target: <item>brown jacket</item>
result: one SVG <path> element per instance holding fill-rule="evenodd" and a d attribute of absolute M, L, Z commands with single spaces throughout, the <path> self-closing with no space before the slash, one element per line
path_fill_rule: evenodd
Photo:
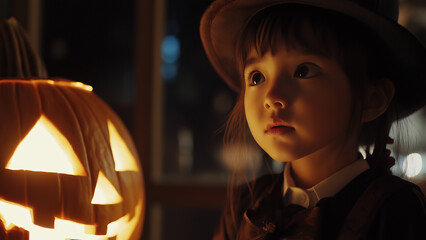
<path fill-rule="evenodd" d="M 333 197 L 320 200 L 315 207 L 306 209 L 296 205 L 284 207 L 282 199 L 283 174 L 268 175 L 260 178 L 250 185 L 237 189 L 234 200 L 225 206 L 214 240 L 246 240 L 263 239 L 267 240 L 320 239 L 330 240 L 335 239 L 373 239 L 377 240 L 386 239 L 426 239 L 426 203 L 424 195 L 416 185 L 391 175 L 378 176 L 366 171 L 354 179 L 342 190 Z M 234 215 L 231 205 L 234 209 Z"/>

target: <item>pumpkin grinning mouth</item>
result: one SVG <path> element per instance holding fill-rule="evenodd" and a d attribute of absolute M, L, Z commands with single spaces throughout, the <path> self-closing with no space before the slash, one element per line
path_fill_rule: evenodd
<path fill-rule="evenodd" d="M 107 240 L 115 236 L 117 240 L 125 240 L 130 239 L 131 235 L 138 225 L 142 212 L 142 200 L 139 200 L 138 204 L 135 206 L 133 218 L 130 218 L 130 213 L 108 224 L 107 229 L 107 233 L 104 235 L 96 235 L 96 225 L 84 224 L 68 220 L 55 217 L 54 228 L 48 228 L 42 227 L 33 223 L 33 213 L 32 209 L 0 198 L 0 220 L 4 223 L 6 231 L 9 231 L 16 227 L 24 229 L 29 232 L 29 240 L 53 239 L 58 240 L 76 239 L 77 240 Z"/>

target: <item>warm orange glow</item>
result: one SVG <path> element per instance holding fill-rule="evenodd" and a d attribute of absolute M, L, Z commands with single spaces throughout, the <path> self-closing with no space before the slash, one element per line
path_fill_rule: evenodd
<path fill-rule="evenodd" d="M 69 239 L 92 240 L 107 240 L 115 236 L 117 240 L 128 240 L 135 229 L 142 214 L 142 200 L 139 201 L 135 208 L 135 213 L 132 219 L 129 213 L 119 219 L 108 224 L 106 235 L 95 235 L 96 229 L 96 225 L 88 225 L 55 217 L 54 228 L 46 228 L 36 225 L 32 221 L 33 217 L 33 213 L 32 209 L 15 203 L 0 199 L 0 219 L 4 224 L 7 232 L 16 226 L 24 229 L 29 232 L 29 240 L 64 240 Z"/>
<path fill-rule="evenodd" d="M 109 204 L 114 204 L 122 202 L 122 198 L 112 184 L 105 176 L 101 170 L 98 175 L 97 183 L 95 188 L 94 195 L 91 202 L 93 204 L 100 204 L 104 205 Z"/>
<path fill-rule="evenodd" d="M 93 91 L 93 87 L 89 85 L 84 84 L 80 82 L 71 82 L 70 85 L 75 87 L 83 89 L 87 91 Z"/>
<path fill-rule="evenodd" d="M 65 137 L 60 132 L 46 117 L 42 115 L 34 126 L 20 143 L 6 166 L 6 169 L 15 170 L 24 170 L 42 172 L 62 173 L 63 174 L 86 176 L 86 173 L 79 159 L 75 153 L 71 145 Z"/>
<path fill-rule="evenodd" d="M 110 137 L 110 142 L 112 150 L 113 157 L 115 162 L 115 170 L 118 171 L 139 171 L 139 169 L 136 160 L 128 148 L 127 145 L 118 132 L 114 125 L 109 121 L 108 122 L 108 126 Z"/>
<path fill-rule="evenodd" d="M 53 85 L 68 86 L 80 88 L 87 91 L 93 91 L 93 87 L 89 85 L 84 84 L 80 82 L 66 81 L 61 81 L 47 80 L 43 80 L 45 81 L 49 84 Z M 36 80 L 39 81 L 41 80 Z M 41 81 L 43 81 L 42 79 Z"/>
<path fill-rule="evenodd" d="M 66 86 L 78 88 L 89 92 L 93 91 L 93 87 L 89 85 L 79 82 L 60 80 L 43 79 L 29 80 L 25 80 L 13 79 L 7 80 L 9 79 L 3 79 L 0 83 L 0 84 L 5 83 L 15 83 L 34 84 L 41 84 L 46 83 L 52 85 Z"/>

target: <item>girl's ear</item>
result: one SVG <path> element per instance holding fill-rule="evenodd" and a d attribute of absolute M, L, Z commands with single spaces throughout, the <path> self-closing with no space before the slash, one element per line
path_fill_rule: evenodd
<path fill-rule="evenodd" d="M 366 89 L 363 101 L 362 120 L 363 123 L 373 121 L 385 112 L 389 106 L 393 97 L 394 97 L 395 89 L 393 82 L 387 78 L 380 79 L 378 84 L 370 85 L 366 87 Z"/>

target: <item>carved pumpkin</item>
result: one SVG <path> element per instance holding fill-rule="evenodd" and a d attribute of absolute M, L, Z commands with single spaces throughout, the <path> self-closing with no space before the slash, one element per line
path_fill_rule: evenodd
<path fill-rule="evenodd" d="M 144 219 L 144 193 L 142 173 L 135 147 L 128 131 L 117 115 L 98 97 L 93 92 L 90 86 L 64 79 L 1 79 L 0 85 L 0 179 L 0 239 L 52 239 L 56 240 L 77 239 L 139 239 Z M 5 25 L 9 30 L 17 27 L 16 22 L 10 22 Z M 0 29 L 4 32 L 0 39 L 5 47 L 4 29 Z M 18 73 L 25 76 L 32 70 L 26 72 L 21 69 Z M 41 69 L 39 61 L 34 69 Z M 14 54 L 18 58 L 24 54 Z M 27 58 L 30 63 L 37 62 Z"/>

